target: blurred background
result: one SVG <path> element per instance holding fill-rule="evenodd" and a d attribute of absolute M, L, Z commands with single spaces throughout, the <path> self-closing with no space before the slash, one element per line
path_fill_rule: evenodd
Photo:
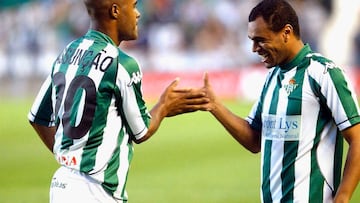
<path fill-rule="evenodd" d="M 227 72 L 229 76 L 237 75 L 236 81 L 228 80 L 232 83 L 237 83 L 241 80 L 254 81 L 252 75 L 256 78 L 262 74 L 252 71 L 259 67 L 257 55 L 251 52 L 251 42 L 247 37 L 247 19 L 249 11 L 259 1 L 253 0 L 147 0 L 138 2 L 138 7 L 141 13 L 139 29 L 139 40 L 123 43 L 121 47 L 136 58 L 140 63 L 144 72 L 150 79 L 159 78 L 166 78 L 159 73 L 169 73 L 182 74 L 186 76 L 199 74 L 205 71 L 219 73 Z M 52 62 L 67 43 L 84 34 L 88 30 L 89 20 L 81 0 L 0 0 L 0 95 L 15 97 L 34 96 L 34 92 L 51 69 Z M 295 8 L 299 15 L 303 41 L 310 44 L 313 49 L 332 59 L 339 65 L 346 69 L 360 69 L 360 1 L 344 0 L 291 0 L 290 2 Z M 242 90 L 236 90 L 232 97 L 247 96 Z M 149 90 L 145 89 L 145 95 L 155 94 L 156 87 Z M 259 80 L 255 80 L 256 83 L 246 86 L 257 89 Z M 243 84 L 239 84 L 237 89 L 242 89 Z"/>

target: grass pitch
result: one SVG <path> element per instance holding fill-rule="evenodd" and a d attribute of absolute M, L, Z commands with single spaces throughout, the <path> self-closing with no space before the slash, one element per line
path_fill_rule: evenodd
<path fill-rule="evenodd" d="M 260 162 L 260 154 L 255 155 L 243 149 L 208 112 L 197 112 L 192 114 L 183 115 L 176 117 L 166 118 L 157 133 L 148 141 L 139 145 L 135 145 L 135 154 L 129 174 L 127 189 L 131 203 L 181 203 L 185 202 L 194 203 L 246 203 L 259 202 Z M 52 175 L 58 166 L 51 154 L 42 143 L 28 123 L 27 114 L 32 101 L 24 101 L 16 100 L 6 101 L 0 100 L 0 135 L 1 139 L 0 150 L 0 203 L 37 203 L 48 202 L 49 185 Z M 237 114 L 244 116 L 248 113 L 251 104 L 246 103 L 229 102 L 225 104 Z M 359 186 L 351 202 L 360 202 L 360 191 Z"/>

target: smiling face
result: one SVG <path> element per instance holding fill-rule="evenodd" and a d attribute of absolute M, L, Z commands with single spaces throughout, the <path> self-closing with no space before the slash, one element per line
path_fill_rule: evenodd
<path fill-rule="evenodd" d="M 287 47 L 287 34 L 286 27 L 282 30 L 278 32 L 271 31 L 268 25 L 261 16 L 255 19 L 255 20 L 248 23 L 248 37 L 253 41 L 252 51 L 257 53 L 261 58 L 261 62 L 264 63 L 267 68 L 270 68 L 274 66 L 283 64 L 290 61 L 289 56 L 289 51 Z"/>

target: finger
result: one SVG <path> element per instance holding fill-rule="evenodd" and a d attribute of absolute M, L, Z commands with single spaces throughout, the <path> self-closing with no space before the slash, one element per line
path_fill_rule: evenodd
<path fill-rule="evenodd" d="M 173 89 L 172 92 L 175 93 L 176 93 L 177 97 L 185 99 L 197 98 L 201 97 L 205 97 L 206 96 L 206 92 L 201 88 L 201 89 L 188 88 L 190 89 Z"/>
<path fill-rule="evenodd" d="M 174 91 L 172 92 L 177 93 L 191 93 L 192 90 L 193 92 L 193 89 L 191 88 L 177 88 L 172 90 Z"/>
<path fill-rule="evenodd" d="M 182 108 L 180 112 L 184 113 L 188 113 L 197 111 L 201 110 L 199 111 L 207 111 L 211 110 L 210 105 L 204 104 L 199 105 L 201 104 L 197 105 L 190 105 L 183 108 Z"/>
<path fill-rule="evenodd" d="M 167 115 L 166 117 L 170 117 L 182 114 L 194 112 L 200 110 L 197 108 L 183 108 L 183 109 L 175 111 L 172 112 Z"/>
<path fill-rule="evenodd" d="M 186 99 L 184 102 L 184 104 L 188 105 L 186 106 L 197 105 L 202 104 L 206 104 L 210 102 L 209 98 L 205 97 L 198 97 L 200 98 L 196 98 Z"/>

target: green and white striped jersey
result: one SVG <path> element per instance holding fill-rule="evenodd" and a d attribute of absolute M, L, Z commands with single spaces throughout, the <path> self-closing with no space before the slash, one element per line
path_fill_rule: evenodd
<path fill-rule="evenodd" d="M 359 110 L 357 99 L 342 70 L 334 65 L 331 61 L 312 51 L 309 45 L 305 45 L 299 54 L 289 63 L 281 67 L 274 67 L 270 71 L 259 99 L 246 119 L 253 128 L 261 132 L 262 136 L 261 149 L 262 155 L 261 168 L 262 175 L 261 194 L 262 202 L 332 202 L 341 178 L 342 154 L 343 141 L 340 131 L 360 122 Z"/>
<path fill-rule="evenodd" d="M 127 200 L 125 188 L 129 166 L 133 153 L 132 140 L 141 138 L 146 134 L 150 121 L 150 117 L 142 97 L 141 84 L 142 74 L 137 62 L 132 58 L 121 51 L 107 35 L 90 29 L 84 36 L 70 43 L 54 63 L 51 75 L 45 81 L 34 103 L 28 116 L 29 120 L 45 126 L 58 126 L 55 137 L 55 142 L 53 150 L 55 157 L 60 164 L 86 173 L 101 183 L 105 190 L 112 194 L 115 198 Z"/>

